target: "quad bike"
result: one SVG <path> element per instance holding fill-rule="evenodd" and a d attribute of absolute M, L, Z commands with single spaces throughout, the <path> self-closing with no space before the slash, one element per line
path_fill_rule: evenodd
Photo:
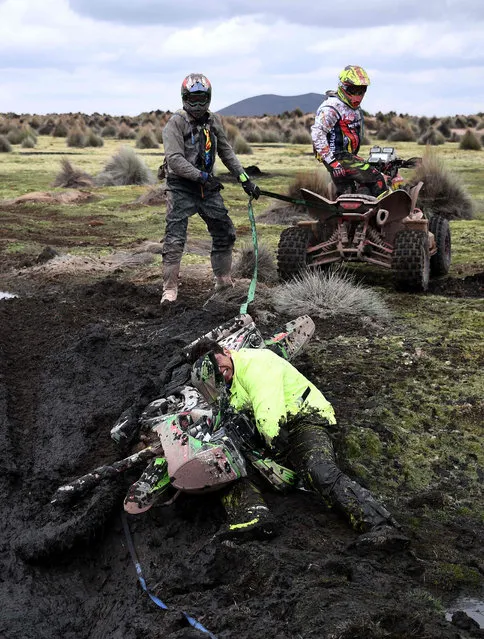
<path fill-rule="evenodd" d="M 299 483 L 295 473 L 270 459 L 263 452 L 264 444 L 253 423 L 242 414 L 231 412 L 229 406 L 220 414 L 207 404 L 195 388 L 186 385 L 179 388 L 171 395 L 151 402 L 139 417 L 140 438 L 145 444 L 144 448 L 124 459 L 99 468 L 59 488 L 50 503 L 64 504 L 71 503 L 103 481 L 116 476 L 141 462 L 145 462 L 155 458 L 167 467 L 167 477 L 172 487 L 177 490 L 170 503 L 181 493 L 202 493 L 219 490 L 247 474 L 248 462 L 279 491 L 295 486 Z M 314 324 L 308 316 L 302 316 L 286 324 L 283 330 L 278 332 L 268 340 L 264 339 L 250 316 L 245 313 L 218 327 L 191 343 L 185 350 L 187 354 L 200 339 L 209 338 L 232 350 L 243 348 L 271 348 L 286 359 L 292 359 L 310 338 L 314 331 Z M 112 438 L 119 442 L 126 436 L 124 419 L 120 418 L 111 430 Z M 127 511 L 134 514 L 145 511 L 155 503 L 157 495 L 142 510 L 135 504 L 128 505 Z"/>
<path fill-rule="evenodd" d="M 404 160 L 398 158 L 393 147 L 383 147 L 373 146 L 367 161 L 385 175 L 389 192 L 377 198 L 368 195 L 364 188 L 356 183 L 349 183 L 348 191 L 331 200 L 306 189 L 301 190 L 310 214 L 315 220 L 301 221 L 283 231 L 280 237 L 277 256 L 278 272 L 281 279 L 287 280 L 302 273 L 306 268 L 322 267 L 335 262 L 366 262 L 392 270 L 395 289 L 419 292 L 427 291 L 430 276 L 440 276 L 448 273 L 451 260 L 451 237 L 448 220 L 436 213 L 428 217 L 417 207 L 417 200 L 424 182 L 419 182 L 412 188 L 405 187 L 399 172 L 399 168 L 409 168 L 418 165 L 419 158 Z"/>

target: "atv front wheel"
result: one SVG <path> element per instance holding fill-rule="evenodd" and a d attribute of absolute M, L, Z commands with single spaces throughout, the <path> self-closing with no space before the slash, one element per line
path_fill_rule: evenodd
<path fill-rule="evenodd" d="M 430 263 L 428 233 L 422 230 L 404 229 L 395 234 L 394 248 L 392 260 L 392 269 L 394 272 L 394 285 L 397 290 L 420 292 L 426 291 L 428 287 L 430 274 Z"/>
<path fill-rule="evenodd" d="M 449 272 L 451 261 L 451 237 L 449 223 L 447 219 L 439 215 L 432 215 L 429 222 L 429 231 L 433 233 L 436 243 L 437 251 L 430 259 L 430 271 L 433 276 L 439 276 L 447 274 Z"/>
<path fill-rule="evenodd" d="M 284 230 L 281 234 L 278 247 L 277 260 L 278 275 L 281 280 L 288 280 L 299 274 L 306 269 L 308 262 L 308 256 L 307 251 L 309 244 L 309 229 L 298 226 L 292 226 Z"/>

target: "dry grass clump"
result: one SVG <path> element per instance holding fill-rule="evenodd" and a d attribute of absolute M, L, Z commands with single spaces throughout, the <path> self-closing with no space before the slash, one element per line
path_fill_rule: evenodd
<path fill-rule="evenodd" d="M 76 125 L 69 130 L 66 141 L 68 147 L 77 148 L 84 148 L 86 145 L 86 138 L 83 132 L 80 127 Z"/>
<path fill-rule="evenodd" d="M 117 131 L 117 138 L 121 140 L 125 140 L 134 139 L 136 138 L 136 131 L 131 128 L 127 123 L 123 122 L 124 123 L 121 123 L 118 130 Z"/>
<path fill-rule="evenodd" d="M 36 144 L 36 139 L 33 137 L 29 135 L 30 136 L 25 137 L 22 142 L 21 145 L 22 148 L 34 148 Z"/>
<path fill-rule="evenodd" d="M 99 175 L 95 177 L 95 183 L 99 186 L 117 186 L 134 185 L 155 184 L 155 179 L 152 173 L 142 159 L 136 153 L 131 147 L 123 147 L 107 162 L 103 170 Z"/>
<path fill-rule="evenodd" d="M 10 152 L 12 151 L 12 147 L 8 139 L 4 135 L 0 135 L 0 153 L 5 153 Z"/>
<path fill-rule="evenodd" d="M 308 130 L 301 126 L 292 129 L 289 133 L 289 138 L 288 142 L 291 144 L 312 144 L 312 139 L 310 134 Z"/>
<path fill-rule="evenodd" d="M 166 204 L 166 187 L 162 185 L 157 185 L 151 187 L 144 193 L 135 200 L 133 204 L 138 204 L 148 206 L 154 206 Z"/>
<path fill-rule="evenodd" d="M 101 134 L 103 138 L 115 138 L 117 135 L 118 130 L 116 126 L 114 124 L 110 123 L 104 126 L 101 131 Z"/>
<path fill-rule="evenodd" d="M 146 149 L 159 148 L 159 144 L 155 136 L 152 128 L 148 126 L 144 126 L 140 131 L 137 137 L 136 142 L 136 147 L 142 149 Z"/>
<path fill-rule="evenodd" d="M 86 133 L 85 141 L 85 145 L 91 147 L 101 147 L 105 144 L 103 138 L 90 128 Z"/>
<path fill-rule="evenodd" d="M 68 127 L 64 121 L 65 120 L 59 119 L 55 125 L 52 131 L 52 136 L 55 137 L 62 137 L 66 138 L 69 133 L 69 131 Z"/>
<path fill-rule="evenodd" d="M 327 198 L 331 197 L 330 187 L 332 183 L 329 172 L 326 169 L 321 168 L 310 171 L 302 171 L 297 173 L 294 179 L 290 184 L 287 191 L 287 196 L 294 198 L 301 198 L 300 188 L 304 188 Z"/>
<path fill-rule="evenodd" d="M 391 317 L 390 311 L 382 297 L 375 291 L 356 282 L 353 276 L 340 268 L 333 268 L 322 273 L 315 271 L 308 271 L 288 282 L 274 288 L 271 294 L 273 306 L 277 312 L 289 315 L 307 314 L 323 318 L 334 316 L 350 316 L 363 318 L 368 317 L 385 320 Z"/>
<path fill-rule="evenodd" d="M 457 175 L 447 169 L 442 159 L 435 150 L 428 147 L 423 155 L 421 164 L 417 166 L 409 182 L 413 185 L 422 180 L 424 185 L 419 195 L 418 204 L 428 213 L 437 213 L 450 220 L 455 219 L 473 219 L 473 203 L 469 194 Z"/>
<path fill-rule="evenodd" d="M 431 126 L 427 131 L 422 134 L 417 143 L 420 145 L 428 145 L 437 146 L 445 143 L 445 139 L 442 133 L 433 127 Z"/>
<path fill-rule="evenodd" d="M 233 143 L 233 149 L 236 154 L 244 154 L 249 155 L 253 153 L 253 151 L 250 145 L 242 135 L 238 134 L 235 139 Z"/>
<path fill-rule="evenodd" d="M 481 143 L 479 139 L 471 129 L 467 129 L 460 141 L 459 148 L 463 150 L 481 150 Z"/>
<path fill-rule="evenodd" d="M 272 284 L 278 282 L 277 268 L 275 262 L 274 256 L 269 246 L 260 242 L 258 245 L 257 278 L 258 281 L 266 284 Z M 253 275 L 255 259 L 254 254 L 254 248 L 252 244 L 242 246 L 233 266 L 232 272 L 235 277 L 251 279 Z"/>
<path fill-rule="evenodd" d="M 52 186 L 56 187 L 71 188 L 87 188 L 93 186 L 93 178 L 87 173 L 78 168 L 73 167 L 69 160 L 66 158 L 61 158 L 61 171 L 56 176 Z"/>
<path fill-rule="evenodd" d="M 332 198 L 331 190 L 332 182 L 329 173 L 323 168 L 310 171 L 304 171 L 297 173 L 294 179 L 289 185 L 287 191 L 287 195 L 294 199 L 303 199 L 300 189 L 304 188 L 330 199 Z M 291 225 L 303 220 L 311 220 L 312 218 L 308 210 L 304 205 L 290 204 L 283 204 L 278 201 L 257 217 L 257 221 L 261 223 L 270 224 Z"/>

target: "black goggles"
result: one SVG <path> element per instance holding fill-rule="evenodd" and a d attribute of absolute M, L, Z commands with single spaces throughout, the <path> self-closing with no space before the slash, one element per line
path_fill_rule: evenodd
<path fill-rule="evenodd" d="M 347 94 L 357 96 L 364 95 L 366 92 L 367 88 L 366 86 L 352 85 L 345 85 L 345 90 Z"/>
<path fill-rule="evenodd" d="M 193 92 L 195 93 L 190 93 L 186 96 L 185 101 L 191 105 L 202 105 L 202 106 L 206 105 L 210 102 L 210 98 L 208 94 L 204 92 Z"/>

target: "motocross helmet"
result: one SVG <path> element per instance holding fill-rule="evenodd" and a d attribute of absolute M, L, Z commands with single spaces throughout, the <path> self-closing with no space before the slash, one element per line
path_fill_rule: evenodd
<path fill-rule="evenodd" d="M 369 77 L 365 70 L 359 66 L 349 65 L 344 68 L 339 75 L 338 91 L 338 95 L 341 100 L 353 109 L 358 109 L 362 100 L 370 83 Z"/>
<path fill-rule="evenodd" d="M 211 404 L 216 402 L 225 390 L 225 382 L 223 376 L 220 371 L 214 352 L 210 351 L 198 359 L 194 364 L 192 369 L 191 380 L 193 386 L 197 389 L 207 402 Z"/>
<path fill-rule="evenodd" d="M 191 73 L 183 81 L 181 88 L 181 92 L 182 102 L 184 110 L 197 120 L 201 119 L 207 112 L 210 106 L 212 89 L 209 80 L 203 74 L 197 73 Z"/>

